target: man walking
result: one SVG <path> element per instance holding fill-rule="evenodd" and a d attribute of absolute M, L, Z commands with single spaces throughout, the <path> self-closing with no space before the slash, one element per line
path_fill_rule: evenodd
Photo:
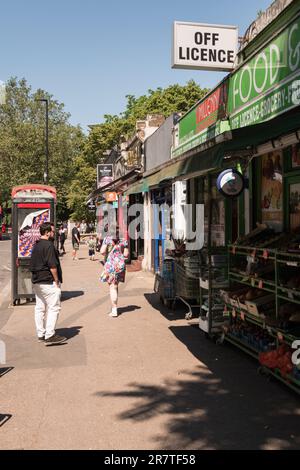
<path fill-rule="evenodd" d="M 32 273 L 33 290 L 36 298 L 35 315 L 35 319 L 36 329 L 39 341 L 43 341 L 46 345 L 62 343 L 67 340 L 65 337 L 55 334 L 55 327 L 61 307 L 61 290 L 60 285 L 62 281 L 62 273 L 59 258 L 53 242 L 55 231 L 53 224 L 47 223 L 40 225 L 40 231 L 41 237 L 34 246 L 32 253 L 30 270 Z M 48 318 L 45 320 L 46 313 Z"/>
<path fill-rule="evenodd" d="M 73 260 L 78 260 L 77 255 L 77 251 L 79 250 L 80 242 L 80 233 L 79 229 L 80 225 L 79 223 L 76 223 L 72 230 L 72 239 L 73 251 L 72 256 L 73 254 Z"/>

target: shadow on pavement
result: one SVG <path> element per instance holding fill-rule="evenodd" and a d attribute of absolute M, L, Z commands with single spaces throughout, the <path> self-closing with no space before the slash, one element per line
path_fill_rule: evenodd
<path fill-rule="evenodd" d="M 145 298 L 152 307 L 153 308 L 159 311 L 166 319 L 170 321 L 175 320 L 184 319 L 186 314 L 188 310 L 186 306 L 180 302 L 181 301 L 176 302 L 174 310 L 166 306 L 161 303 L 159 295 L 155 293 L 146 293 L 148 294 L 144 294 Z"/>
<path fill-rule="evenodd" d="M 83 291 L 62 291 L 62 294 L 61 301 L 65 301 L 70 299 L 73 298 L 79 297 L 84 295 L 86 293 Z"/>
<path fill-rule="evenodd" d="M 125 307 L 122 307 L 118 308 L 118 315 L 122 315 L 122 314 L 126 313 L 140 309 L 141 309 L 141 306 L 133 305 L 129 305 Z"/>
<path fill-rule="evenodd" d="M 83 327 L 81 326 L 72 326 L 74 327 L 66 328 L 60 328 L 56 329 L 56 332 L 58 335 L 66 337 L 67 339 L 68 340 L 78 335 L 79 335 L 80 331 Z M 63 344 L 62 342 L 61 344 Z"/>
<path fill-rule="evenodd" d="M 129 383 L 127 389 L 114 392 L 100 392 L 96 394 L 103 401 L 106 397 L 119 399 L 124 398 L 125 403 L 131 402 L 130 406 L 115 418 L 138 423 L 144 422 L 149 425 L 150 420 L 161 418 L 165 414 L 164 432 L 160 435 L 153 436 L 153 440 L 160 449 L 226 449 L 230 450 L 269 449 L 298 449 L 300 444 L 299 415 L 299 405 L 298 398 L 286 388 L 282 388 L 278 382 L 267 382 L 265 378 L 257 374 L 257 363 L 235 349 L 225 346 L 218 346 L 206 339 L 198 329 L 187 326 L 170 326 L 170 331 L 199 361 L 197 366 L 194 361 L 191 370 L 179 370 L 176 378 L 159 379 L 159 384 Z M 160 368 L 157 363 L 154 368 Z"/>
<path fill-rule="evenodd" d="M 3 367 L 5 368 L 0 368 L 0 377 L 4 376 L 6 374 L 15 368 L 13 367 Z"/>
<path fill-rule="evenodd" d="M 12 416 L 11 414 L 0 414 L 0 427 L 4 425 Z"/>

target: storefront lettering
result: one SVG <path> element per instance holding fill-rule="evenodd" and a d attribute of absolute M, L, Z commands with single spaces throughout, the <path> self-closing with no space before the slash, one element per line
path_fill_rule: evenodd
<path fill-rule="evenodd" d="M 256 59 L 253 67 L 250 65 L 245 65 L 242 69 L 240 73 L 235 75 L 233 89 L 233 109 L 239 105 L 238 100 L 243 103 L 247 103 L 252 95 L 255 94 L 259 95 L 275 83 L 280 69 L 280 49 L 276 44 L 272 44 L 269 48 L 268 54 L 265 52 L 261 52 Z"/>
<path fill-rule="evenodd" d="M 220 37 L 219 33 L 201 32 L 199 31 L 194 34 L 194 41 L 197 46 L 210 46 L 213 48 L 207 47 L 179 47 L 179 60 L 191 60 L 197 62 L 200 60 L 201 62 L 226 63 L 234 63 L 235 51 L 231 50 L 218 49 L 215 47 L 220 41 Z"/>
<path fill-rule="evenodd" d="M 230 80 L 229 90 L 228 111 L 230 118 L 230 122 L 232 129 L 243 127 L 265 121 L 295 106 L 298 102 L 295 98 L 295 84 L 300 77 L 300 18 L 292 26 L 281 33 L 271 44 L 261 51 L 250 61 L 234 74 Z"/>
<path fill-rule="evenodd" d="M 230 96 L 231 100 L 230 105 L 230 113 L 242 106 L 262 93 L 264 93 L 297 70 L 299 69 L 300 61 L 300 35 L 299 20 L 292 25 L 290 29 L 285 31 L 271 44 L 257 55 L 254 59 L 244 66 L 233 76 L 231 84 Z"/>
<path fill-rule="evenodd" d="M 292 98 L 292 86 L 287 89 L 280 90 L 271 96 L 263 100 L 258 104 L 254 105 L 248 109 L 242 112 L 236 117 L 232 119 L 232 127 L 234 128 L 243 127 L 257 123 L 270 116 L 279 112 L 284 108 L 286 103 L 290 103 Z"/>
<path fill-rule="evenodd" d="M 296 46 L 294 49 L 292 43 L 294 31 L 298 31 L 299 27 L 298 23 L 295 23 L 291 28 L 289 35 L 289 42 L 288 40 L 289 48 L 289 66 L 291 70 L 291 71 L 295 71 L 299 66 L 300 52 L 300 41 L 299 39 Z M 298 39 L 296 35 L 296 40 Z"/>
<path fill-rule="evenodd" d="M 227 89 L 225 83 L 216 90 L 196 108 L 196 125 L 197 127 L 196 132 L 199 132 L 209 126 L 215 123 L 218 118 L 222 118 L 225 114 L 225 110 L 227 93 L 226 91 Z"/>
<path fill-rule="evenodd" d="M 185 47 L 187 48 L 179 47 L 179 59 L 184 60 L 192 60 L 196 62 L 200 60 L 200 61 L 204 62 L 225 63 L 234 63 L 234 51 L 230 50 L 226 50 L 220 49 L 219 50 L 213 49 L 193 48 Z"/>

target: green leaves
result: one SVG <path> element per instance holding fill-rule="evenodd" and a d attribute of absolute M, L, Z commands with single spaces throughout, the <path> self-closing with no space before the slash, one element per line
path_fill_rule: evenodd
<path fill-rule="evenodd" d="M 49 102 L 49 184 L 56 187 L 59 201 L 57 215 L 59 219 L 68 217 L 66 202 L 68 189 L 74 173 L 73 162 L 83 147 L 84 136 L 80 128 L 73 127 L 68 122 L 69 114 L 64 111 L 64 105 L 54 100 L 53 96 L 40 89 L 33 93 L 25 79 L 18 80 L 13 77 L 6 83 L 6 103 L 0 107 L 0 177 L 1 199 L 10 194 L 13 186 L 30 183 L 43 183 L 43 177 L 46 163 L 45 150 L 45 104 L 36 100 L 40 98 L 48 98 Z M 63 214 L 59 211 L 63 207 Z"/>
<path fill-rule="evenodd" d="M 145 119 L 148 114 L 163 114 L 166 118 L 174 112 L 178 112 L 185 113 L 210 90 L 202 89 L 191 79 L 184 87 L 177 84 L 165 88 L 149 89 L 147 94 L 137 98 L 130 94 L 126 96 L 127 102 L 126 109 L 118 115 L 104 115 L 104 122 L 100 124 L 92 126 L 89 134 L 85 142 L 84 148 L 80 158 L 76 160 L 76 173 L 68 192 L 68 207 L 72 209 L 73 217 L 78 220 L 84 219 L 88 220 L 92 217 L 85 205 L 89 194 L 96 188 L 96 165 L 105 159 L 105 151 L 119 145 L 121 136 L 129 137 L 134 133 L 136 121 Z"/>
<path fill-rule="evenodd" d="M 86 138 L 80 128 L 69 125 L 69 115 L 64 109 L 64 104 L 57 101 L 52 95 L 41 89 L 33 92 L 26 80 L 13 77 L 6 83 L 6 103 L 0 106 L 0 181 L 1 201 L 8 200 L 13 186 L 28 183 L 42 183 L 46 164 L 45 149 L 45 103 L 37 100 L 47 97 L 49 105 L 49 184 L 56 187 L 58 195 L 57 216 L 58 220 L 66 220 L 71 213 L 76 220 L 91 220 L 93 216 L 86 207 L 86 201 L 90 193 L 96 186 L 96 165 L 105 159 L 105 151 L 119 144 L 121 136 L 129 137 L 134 133 L 136 121 L 144 119 L 149 114 L 162 114 L 167 117 L 174 112 L 184 113 L 209 91 L 203 90 L 192 79 L 184 87 L 177 84 L 164 88 L 150 89 L 146 94 L 139 97 L 130 94 L 126 96 L 127 102 L 125 110 L 118 115 L 105 115 L 103 123 L 91 127 L 90 134 Z"/>

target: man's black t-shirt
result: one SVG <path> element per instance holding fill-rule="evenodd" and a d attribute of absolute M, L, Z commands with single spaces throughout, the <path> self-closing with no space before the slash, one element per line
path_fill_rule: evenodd
<path fill-rule="evenodd" d="M 56 250 L 52 241 L 44 239 L 40 239 L 35 245 L 33 249 L 31 259 L 30 266 L 30 270 L 32 273 L 32 284 L 52 284 L 54 281 L 50 268 L 56 268 L 58 273 L 58 278 L 61 283 L 62 281 L 62 272 L 59 259 L 58 254 Z"/>
<path fill-rule="evenodd" d="M 78 243 L 77 238 L 76 240 L 75 235 L 77 236 L 79 241 L 80 241 L 80 233 L 77 227 L 73 227 L 72 232 L 72 244 L 77 243 Z"/>

